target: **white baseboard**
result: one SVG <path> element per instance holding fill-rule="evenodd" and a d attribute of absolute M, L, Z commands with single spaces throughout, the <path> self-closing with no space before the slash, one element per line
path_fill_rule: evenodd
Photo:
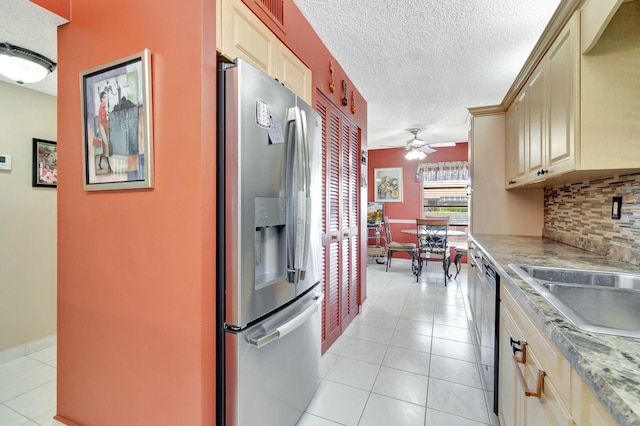
<path fill-rule="evenodd" d="M 56 345 L 57 339 L 56 333 L 30 342 L 0 351 L 0 365 L 41 350 Z"/>

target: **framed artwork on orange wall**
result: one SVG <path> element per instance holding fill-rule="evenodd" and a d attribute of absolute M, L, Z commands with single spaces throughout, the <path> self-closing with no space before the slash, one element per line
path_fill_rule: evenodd
<path fill-rule="evenodd" d="M 81 98 L 83 137 L 84 177 L 84 187 L 85 191 L 149 188 L 153 188 L 153 157 L 151 79 L 150 54 L 149 49 L 139 52 L 81 72 Z"/>
<path fill-rule="evenodd" d="M 403 170 L 401 166 L 396 168 L 374 168 L 374 202 L 403 202 Z"/>

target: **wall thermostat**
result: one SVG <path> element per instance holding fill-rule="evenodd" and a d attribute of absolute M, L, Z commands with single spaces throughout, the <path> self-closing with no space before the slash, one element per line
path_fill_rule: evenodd
<path fill-rule="evenodd" d="M 9 155 L 0 155 L 0 170 L 11 170 L 11 156 Z"/>

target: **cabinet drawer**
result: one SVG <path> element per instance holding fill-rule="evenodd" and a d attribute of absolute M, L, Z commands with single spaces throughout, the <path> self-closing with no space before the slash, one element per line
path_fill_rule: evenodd
<path fill-rule="evenodd" d="M 529 343 L 529 347 L 535 350 L 539 366 L 544 370 L 551 381 L 557 384 L 560 395 L 570 395 L 570 382 L 571 368 L 569 363 L 548 338 L 540 332 L 537 326 L 530 318 L 519 303 L 505 286 L 502 286 L 501 293 L 501 303 L 506 303 L 515 323 L 519 329 L 525 333 L 524 339 Z"/>
<path fill-rule="evenodd" d="M 569 404 L 568 398 L 569 394 L 565 394 L 565 399 L 561 398 L 561 394 L 555 386 L 552 378 L 547 375 L 544 378 L 544 383 L 542 389 L 542 395 L 538 398 L 530 397 L 525 399 L 524 412 L 525 424 L 530 425 L 541 424 L 540 419 L 545 419 L 547 424 L 551 425 L 566 426 L 570 426 L 574 425 L 571 415 L 564 403 Z M 540 370 L 545 371 L 542 367 L 537 355 L 539 355 L 534 348 L 529 347 L 527 350 L 527 360 L 524 373 L 526 381 L 530 386 L 535 386 L 538 375 Z"/>

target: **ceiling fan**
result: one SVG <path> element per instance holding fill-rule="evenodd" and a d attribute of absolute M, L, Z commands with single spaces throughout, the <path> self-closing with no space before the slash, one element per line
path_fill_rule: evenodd
<path fill-rule="evenodd" d="M 422 129 L 416 128 L 408 129 L 408 131 L 414 135 L 414 137 L 406 142 L 406 149 L 410 151 L 414 151 L 421 152 L 425 154 L 428 154 L 436 152 L 436 150 L 430 147 L 428 143 L 422 139 L 418 138 L 418 134 L 422 131 Z"/>
<path fill-rule="evenodd" d="M 406 148 L 408 152 L 405 156 L 406 159 L 411 160 L 421 160 L 425 158 L 427 154 L 436 152 L 436 150 L 430 147 L 428 143 L 422 139 L 418 138 L 418 134 L 422 131 L 418 128 L 412 128 L 407 130 L 415 136 L 406 142 Z"/>

